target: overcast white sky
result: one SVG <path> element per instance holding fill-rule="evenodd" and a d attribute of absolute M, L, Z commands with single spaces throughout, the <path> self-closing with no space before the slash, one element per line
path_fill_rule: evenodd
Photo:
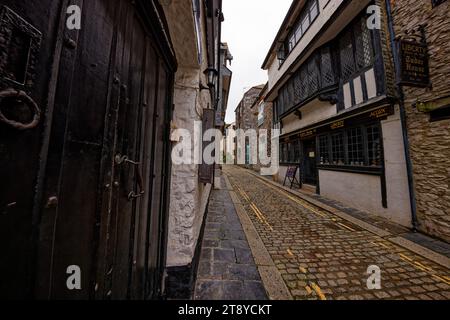
<path fill-rule="evenodd" d="M 235 118 L 234 111 L 241 99 L 242 99 L 243 93 L 253 86 L 267 83 L 267 72 L 261 69 L 262 64 L 285 16 L 293 0 L 223 0 L 223 10 L 225 17 L 225 21 L 222 27 L 222 41 L 228 43 L 234 59 L 231 66 L 233 72 L 233 76 L 226 120 L 227 123 L 233 123 Z"/>

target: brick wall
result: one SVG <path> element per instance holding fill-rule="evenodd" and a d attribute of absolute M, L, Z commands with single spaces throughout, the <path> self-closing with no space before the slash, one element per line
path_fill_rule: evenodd
<path fill-rule="evenodd" d="M 444 120 L 436 122 L 430 122 L 430 114 L 419 112 L 413 105 L 417 99 L 426 100 L 444 97 L 450 93 L 450 1 L 446 1 L 437 7 L 432 8 L 431 0 L 403 0 L 399 1 L 392 1 L 394 22 L 397 36 L 402 34 L 406 31 L 414 29 L 420 24 L 427 23 L 426 30 L 427 40 L 429 45 L 430 63 L 430 70 L 433 89 L 427 89 L 404 87 L 411 156 L 413 163 L 418 215 L 420 226 L 420 230 L 450 242 L 450 120 Z"/>

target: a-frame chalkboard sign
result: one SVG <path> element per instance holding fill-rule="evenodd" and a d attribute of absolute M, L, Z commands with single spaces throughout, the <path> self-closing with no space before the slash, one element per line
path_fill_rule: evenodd
<path fill-rule="evenodd" d="M 299 170 L 299 166 L 290 166 L 292 167 L 288 167 L 283 185 L 284 186 L 286 186 L 286 183 L 289 182 L 290 184 L 290 188 L 293 189 L 293 187 L 297 187 L 300 189 L 302 188 L 301 175 L 301 171 L 300 174 L 300 179 L 297 179 L 297 173 Z"/>

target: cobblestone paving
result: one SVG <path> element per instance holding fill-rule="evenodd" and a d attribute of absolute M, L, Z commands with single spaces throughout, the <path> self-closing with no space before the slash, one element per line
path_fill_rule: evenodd
<path fill-rule="evenodd" d="M 449 270 L 356 226 L 264 182 L 239 167 L 226 167 L 225 172 L 238 195 L 241 199 L 259 234 L 282 276 L 294 299 L 365 300 L 379 299 L 446 300 L 450 299 L 450 274 Z M 382 290 L 368 290 L 367 285 L 367 268 L 373 264 L 381 269 Z"/>
<path fill-rule="evenodd" d="M 267 296 L 245 235 L 228 191 L 229 190 L 213 190 L 208 209 L 208 214 L 205 229 L 195 291 L 195 300 L 266 300 Z M 221 185 L 226 186 L 223 178 Z"/>

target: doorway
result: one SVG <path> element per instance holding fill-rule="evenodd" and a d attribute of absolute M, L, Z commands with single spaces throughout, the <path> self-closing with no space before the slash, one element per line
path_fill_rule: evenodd
<path fill-rule="evenodd" d="M 317 174 L 316 151 L 316 139 L 307 140 L 303 141 L 303 183 L 315 186 L 317 183 Z"/>
<path fill-rule="evenodd" d="M 176 65 L 169 43 L 164 39 L 165 25 L 156 23 L 163 10 L 156 1 L 102 0 L 83 1 L 83 25 L 81 30 L 70 30 L 61 26 L 57 32 L 44 32 L 59 23 L 59 17 L 66 14 L 61 1 L 41 0 L 0 0 L 0 37 L 15 38 L 11 43 L 0 43 L 0 51 L 7 53 L 8 68 L 13 68 L 12 72 L 0 63 L 0 96 L 21 90 L 28 95 L 22 101 L 14 97 L 0 100 L 0 107 L 10 119 L 27 125 L 24 131 L 0 120 L 0 250 L 6 258 L 0 261 L 0 298 L 17 299 L 59 299 L 66 300 L 105 299 L 155 299 L 161 296 L 165 256 L 170 167 L 170 146 L 169 137 L 174 73 Z M 81 290 L 70 290 L 67 285 L 68 266 L 77 266 L 81 272 Z M 28 70 L 26 83 L 22 83 L 22 70 Z M 24 60 L 22 52 L 28 53 L 30 58 Z"/>

